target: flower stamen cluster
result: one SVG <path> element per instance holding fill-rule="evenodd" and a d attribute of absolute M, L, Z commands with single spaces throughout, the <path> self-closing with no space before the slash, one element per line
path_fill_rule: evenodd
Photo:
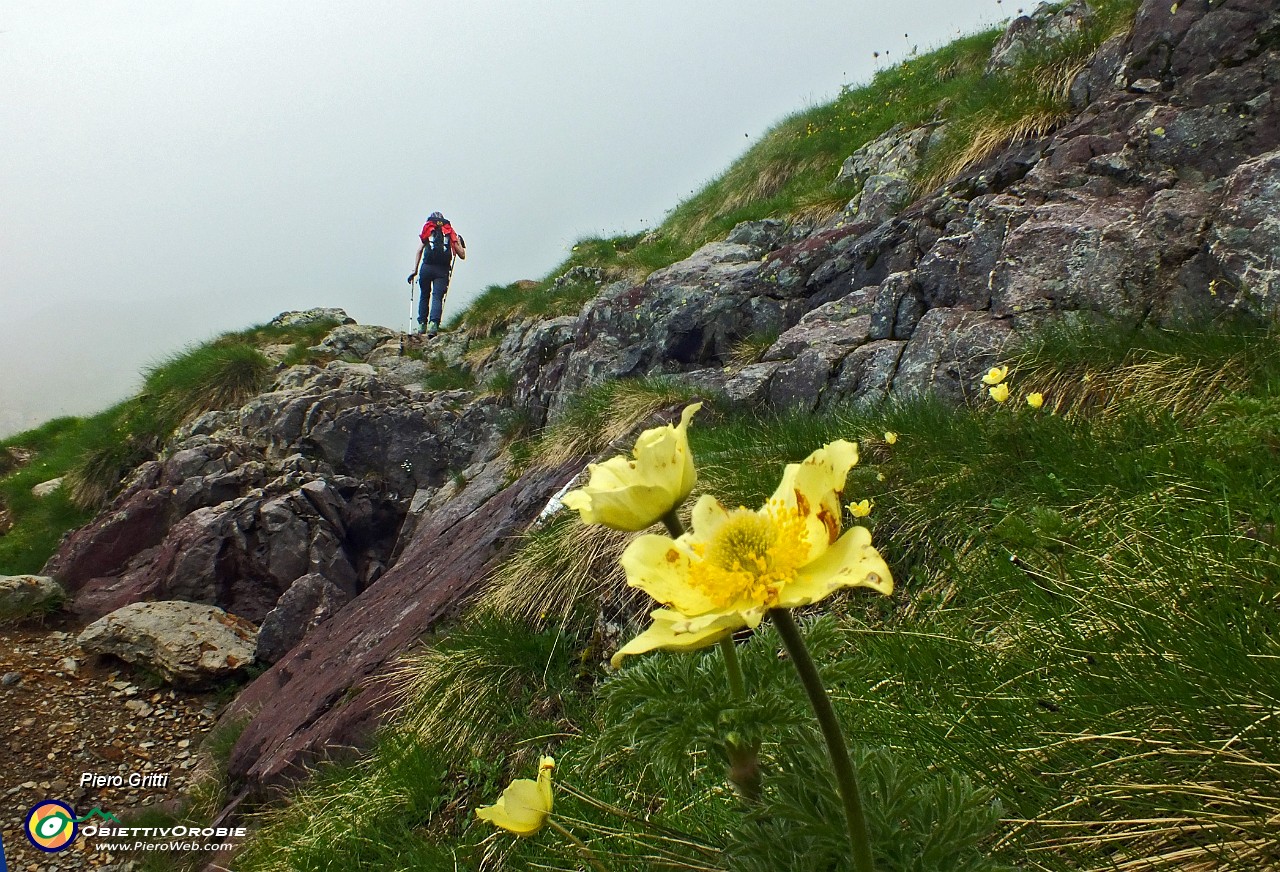
<path fill-rule="evenodd" d="M 764 511 L 758 513 L 741 507 L 733 512 L 709 542 L 696 544 L 690 547 L 699 560 L 690 563 L 689 584 L 702 591 L 715 607 L 722 608 L 743 600 L 761 603 L 766 610 L 778 602 L 780 589 L 796 579 L 799 568 L 807 562 L 809 550 L 806 526 L 802 519 L 780 502 L 771 499 Z"/>

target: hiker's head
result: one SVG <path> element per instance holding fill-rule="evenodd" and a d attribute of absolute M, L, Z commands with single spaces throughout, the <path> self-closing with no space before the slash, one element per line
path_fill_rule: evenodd
<path fill-rule="evenodd" d="M 435 211 L 429 216 L 429 220 L 441 223 L 444 223 L 446 220 L 442 213 Z"/>

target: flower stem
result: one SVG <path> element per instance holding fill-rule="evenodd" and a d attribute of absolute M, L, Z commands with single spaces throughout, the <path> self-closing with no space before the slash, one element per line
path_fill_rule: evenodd
<path fill-rule="evenodd" d="M 551 817 L 547 817 L 547 824 L 555 830 L 578 848 L 587 862 L 599 872 L 607 872 L 597 859 L 592 851 L 580 840 L 576 837 L 567 829 L 561 825 Z"/>
<path fill-rule="evenodd" d="M 722 653 L 731 690 L 735 701 L 740 702 L 746 700 L 746 693 L 744 676 L 736 650 L 732 635 L 727 635 L 718 643 Z"/>
<path fill-rule="evenodd" d="M 678 538 L 683 535 L 685 531 L 682 523 L 678 515 L 677 507 L 674 507 L 660 518 L 666 527 L 672 538 Z"/>
<path fill-rule="evenodd" d="M 769 612 L 809 698 L 825 739 L 844 807 L 853 855 L 853 865 L 856 872 L 872 872 L 873 866 L 868 828 L 864 814 L 856 775 L 833 707 L 823 685 L 820 675 L 789 609 L 773 608 Z"/>

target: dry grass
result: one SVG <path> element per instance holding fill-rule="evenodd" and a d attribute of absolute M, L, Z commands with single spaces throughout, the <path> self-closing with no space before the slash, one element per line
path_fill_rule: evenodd
<path fill-rule="evenodd" d="M 967 141 L 931 168 L 917 180 L 914 190 L 914 197 L 932 190 L 978 165 L 1009 144 L 1046 135 L 1070 116 L 1066 106 L 1062 108 L 1046 108 L 1009 119 L 989 119 L 974 125 L 962 134 Z"/>
<path fill-rule="evenodd" d="M 582 395 L 577 407 L 545 430 L 533 449 L 531 459 L 534 464 L 547 467 L 555 466 L 576 457 L 596 455 L 611 446 L 621 446 L 623 440 L 659 413 L 690 402 L 693 393 L 687 388 L 644 379 L 619 381 L 596 386 Z M 628 451 L 628 447 L 618 447 L 620 452 Z"/>
<path fill-rule="evenodd" d="M 1132 353 L 1122 365 L 1105 369 L 1094 366 L 1063 367 L 1052 362 L 1025 357 L 1015 362 L 1012 368 L 1017 376 L 1019 393 L 1038 391 L 1045 395 L 1045 409 L 1066 417 L 1094 416 L 1104 418 L 1127 409 L 1119 400 L 1137 399 L 1153 413 L 1166 413 L 1179 417 L 1199 415 L 1226 393 L 1241 389 L 1247 381 L 1246 362 L 1238 355 L 1218 367 L 1191 362 L 1179 356 L 1144 350 Z"/>
<path fill-rule="evenodd" d="M 640 612 L 649 602 L 648 597 L 628 588 L 618 560 L 633 536 L 601 526 L 572 522 L 559 524 L 545 530 L 526 535 L 524 543 L 494 575 L 480 596 L 477 607 L 536 625 L 567 622 L 576 605 L 604 603 L 609 611 Z"/>

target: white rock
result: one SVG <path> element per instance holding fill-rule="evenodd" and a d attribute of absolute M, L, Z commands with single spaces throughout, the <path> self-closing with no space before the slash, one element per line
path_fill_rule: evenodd
<path fill-rule="evenodd" d="M 249 621 L 212 606 L 181 601 L 163 601 L 130 604 L 109 614 L 90 625 L 78 636 L 78 643 L 86 652 L 112 655 L 155 671 L 172 684 L 201 684 L 227 676 L 253 662 L 257 631 Z"/>
<path fill-rule="evenodd" d="M 57 491 L 62 487 L 64 479 L 61 476 L 38 484 L 31 488 L 31 493 L 34 497 L 42 499 L 51 495 Z"/>

